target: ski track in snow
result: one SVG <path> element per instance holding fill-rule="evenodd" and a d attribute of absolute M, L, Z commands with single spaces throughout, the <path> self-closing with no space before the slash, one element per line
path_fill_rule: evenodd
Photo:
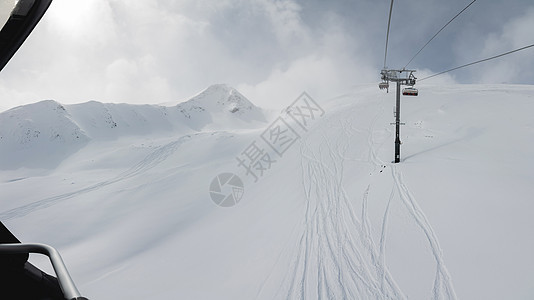
<path fill-rule="evenodd" d="M 284 281 L 288 283 L 286 287 L 280 290 L 278 295 L 288 299 L 406 299 L 384 263 L 383 246 L 377 245 L 372 237 L 370 220 L 367 215 L 367 198 L 370 187 L 369 185 L 363 196 L 363 204 L 359 218 L 343 186 L 344 182 L 344 161 L 349 147 L 348 142 L 354 133 L 349 122 L 339 121 L 342 134 L 335 139 L 323 135 L 321 141 L 325 147 L 311 147 L 305 139 L 301 145 L 301 163 L 304 176 L 302 182 L 306 197 L 306 208 L 304 218 L 304 231 L 301 235 L 294 259 Z"/>
<path fill-rule="evenodd" d="M 438 300 L 445 299 L 455 300 L 456 296 L 450 276 L 445 265 L 437 237 L 424 213 L 421 209 L 404 181 L 400 166 L 384 163 L 379 157 L 377 152 L 387 140 L 380 142 L 374 141 L 375 124 L 384 112 L 383 105 L 371 122 L 367 132 L 358 129 L 352 124 L 350 116 L 357 115 L 356 111 L 350 112 L 346 118 L 337 118 L 333 125 L 342 127 L 337 137 L 323 135 L 319 144 L 310 145 L 307 139 L 302 140 L 300 152 L 301 156 L 302 184 L 305 196 L 304 229 L 299 238 L 293 259 L 278 291 L 274 298 L 299 299 L 408 299 L 394 279 L 387 266 L 386 257 L 387 232 L 390 206 L 397 193 L 410 215 L 425 235 L 436 263 L 436 275 L 430 299 Z M 378 244 L 373 239 L 371 222 L 368 215 L 369 193 L 373 184 L 368 185 L 363 194 L 361 211 L 358 215 L 344 187 L 344 167 L 351 138 L 357 134 L 366 134 L 369 150 L 367 161 L 377 170 L 391 165 L 394 183 L 386 206 L 383 216 Z M 391 135 L 392 131 L 385 129 Z"/>
<path fill-rule="evenodd" d="M 433 299 L 457 299 L 449 272 L 443 260 L 443 254 L 438 239 L 429 222 L 426 216 L 416 201 L 413 195 L 405 184 L 402 174 L 397 166 L 392 166 L 392 173 L 397 189 L 404 204 L 411 215 L 424 233 L 430 245 L 434 258 L 436 261 L 436 275 L 432 295 Z"/>
<path fill-rule="evenodd" d="M 71 192 L 47 198 L 40 200 L 18 207 L 0 213 L 0 219 L 6 221 L 25 216 L 35 211 L 47 208 L 70 198 L 95 191 L 107 186 L 114 184 L 139 175 L 153 168 L 163 162 L 177 150 L 180 145 L 191 139 L 191 135 L 185 135 L 156 149 L 142 160 L 127 170 L 113 178 L 89 186 L 76 191 Z"/>

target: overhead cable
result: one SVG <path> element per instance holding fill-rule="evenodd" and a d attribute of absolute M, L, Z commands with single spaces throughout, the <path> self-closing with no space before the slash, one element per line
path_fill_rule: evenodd
<path fill-rule="evenodd" d="M 384 69 L 386 68 L 386 64 L 388 47 L 389 35 L 390 27 L 392 12 L 393 4 L 394 0 L 391 0 L 389 15 L 387 28 L 386 43 L 385 47 L 384 64 Z"/>
<path fill-rule="evenodd" d="M 476 0 L 473 0 L 473 1 L 457 14 L 440 29 L 424 46 L 416 53 L 404 67 L 403 69 L 405 69 L 422 51 L 438 34 L 442 31 L 454 20 L 461 14 L 471 6 Z"/>
<path fill-rule="evenodd" d="M 534 44 L 532 44 L 527 46 L 504 53 L 484 59 L 470 63 L 450 69 L 421 79 L 418 80 L 420 81 L 424 80 L 453 71 L 476 64 L 484 62 L 504 56 L 510 54 L 523 50 L 533 47 L 534 47 Z"/>

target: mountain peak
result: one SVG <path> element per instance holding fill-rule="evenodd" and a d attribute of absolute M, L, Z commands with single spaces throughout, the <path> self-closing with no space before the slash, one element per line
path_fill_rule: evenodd
<path fill-rule="evenodd" d="M 199 110 L 199 108 L 214 112 L 217 111 L 226 111 L 232 113 L 242 114 L 247 111 L 255 111 L 260 109 L 257 107 L 238 91 L 226 84 L 215 84 L 210 86 L 189 100 L 178 105 L 188 110 L 193 109 Z"/>
<path fill-rule="evenodd" d="M 233 91 L 235 91 L 235 89 L 227 84 L 221 83 L 217 84 L 213 84 L 204 90 L 203 92 L 211 91 L 212 92 L 224 92 L 229 93 Z"/>

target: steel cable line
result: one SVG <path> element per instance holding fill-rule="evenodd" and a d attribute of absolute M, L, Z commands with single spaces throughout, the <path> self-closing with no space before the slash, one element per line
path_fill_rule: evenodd
<path fill-rule="evenodd" d="M 454 20 L 461 14 L 471 6 L 476 0 L 473 0 L 473 1 L 457 14 L 440 29 L 424 46 L 416 53 L 404 67 L 403 69 L 405 69 L 419 54 L 438 34 L 442 31 Z"/>
<path fill-rule="evenodd" d="M 386 63 L 388 46 L 389 36 L 390 27 L 392 12 L 393 4 L 394 0 L 391 0 L 389 15 L 387 28 L 386 43 L 385 47 L 384 64 L 384 70 L 386 67 Z"/>
<path fill-rule="evenodd" d="M 484 59 L 470 63 L 460 66 L 429 76 L 418 80 L 420 81 L 428 79 L 446 73 L 462 68 L 469 66 L 487 61 L 501 57 L 510 54 L 523 50 L 533 47 L 534 47 L 534 44 L 532 44 L 527 46 L 504 53 L 494 56 Z"/>

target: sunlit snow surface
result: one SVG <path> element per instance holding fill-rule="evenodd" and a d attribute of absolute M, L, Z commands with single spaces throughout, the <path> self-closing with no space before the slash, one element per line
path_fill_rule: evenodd
<path fill-rule="evenodd" d="M 419 96 L 402 98 L 402 163 L 392 165 L 394 134 L 394 93 L 386 94 L 374 86 L 359 86 L 333 99 L 315 99 L 326 113 L 315 119 L 306 132 L 291 122 L 300 137 L 256 182 L 235 160 L 253 141 L 258 141 L 273 120 L 286 112 L 263 112 L 227 86 L 215 86 L 188 102 L 177 106 L 141 106 L 91 103 L 63 106 L 51 100 L 0 113 L 0 218 L 22 241 L 52 244 L 60 250 L 79 289 L 90 299 L 514 299 L 534 299 L 534 183 L 534 86 L 484 85 L 420 86 Z M 214 177 L 225 172 L 236 173 L 244 182 L 244 196 L 236 206 L 222 208 L 210 201 L 209 186 Z M 44 258 L 32 255 L 32 260 L 45 270 L 52 271 Z M 299 95 L 287 95 L 288 106 Z"/>

